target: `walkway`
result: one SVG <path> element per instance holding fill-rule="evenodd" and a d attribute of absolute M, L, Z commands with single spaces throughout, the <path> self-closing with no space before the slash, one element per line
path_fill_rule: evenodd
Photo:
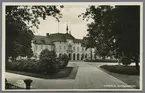
<path fill-rule="evenodd" d="M 33 79 L 32 88 L 37 89 L 113 89 L 117 88 L 120 89 L 127 88 L 131 88 L 126 86 L 128 85 L 127 84 L 116 78 L 106 73 L 100 69 L 98 67 L 95 63 L 79 62 L 70 62 L 68 66 L 73 66 L 71 65 L 75 64 L 80 67 L 79 68 L 75 79 L 43 79 L 37 78 L 26 76 L 15 74 L 10 73 L 6 72 L 6 77 L 10 83 L 11 82 L 13 84 L 19 83 L 20 84 L 19 86 L 25 87 L 25 84 L 22 83 L 25 83 L 21 80 L 29 78 Z M 124 87 L 125 85 L 126 87 Z"/>

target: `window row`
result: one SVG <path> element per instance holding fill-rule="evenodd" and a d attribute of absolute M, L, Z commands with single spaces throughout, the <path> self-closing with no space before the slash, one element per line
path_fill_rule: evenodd
<path fill-rule="evenodd" d="M 61 50 L 68 50 L 69 49 L 69 50 L 74 50 L 74 51 L 85 51 L 85 47 L 82 47 L 80 48 L 80 47 L 66 47 L 66 46 L 63 47 L 63 46 L 59 46 L 58 48 L 60 48 L 58 50 L 62 51 Z M 56 48 L 57 49 L 57 48 Z M 82 49 L 82 50 L 81 50 Z"/>
<path fill-rule="evenodd" d="M 62 51 L 63 49 L 64 51 L 70 49 L 68 50 L 79 51 L 85 51 L 85 47 L 69 47 L 69 48 L 66 46 L 58 46 L 60 47 L 56 47 L 56 50 Z M 40 50 L 38 49 L 42 50 L 48 48 L 46 49 L 51 49 L 52 51 L 53 47 L 52 46 L 48 46 L 40 45 L 36 45 L 35 48 L 35 50 Z"/>
<path fill-rule="evenodd" d="M 44 50 L 45 49 L 54 50 L 54 47 L 53 46 L 49 46 L 39 45 L 35 45 L 34 50 Z"/>

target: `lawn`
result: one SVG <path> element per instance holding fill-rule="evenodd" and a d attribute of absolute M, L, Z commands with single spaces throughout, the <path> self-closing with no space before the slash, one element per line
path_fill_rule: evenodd
<path fill-rule="evenodd" d="M 102 67 L 101 65 L 101 69 L 107 73 L 115 77 L 128 84 L 129 85 L 134 85 L 136 89 L 139 89 L 139 75 L 137 74 L 135 70 L 135 66 L 127 66 L 129 67 L 123 66 L 117 66 L 119 65 L 113 66 L 107 66 L 106 68 L 106 65 L 103 65 Z M 121 72 L 125 74 L 120 74 L 120 72 L 118 74 L 117 71 L 123 71 Z M 128 73 L 129 73 L 129 75 L 124 75 Z M 114 71 L 111 70 L 115 69 L 114 70 Z M 130 75 L 133 74 L 135 75 Z M 109 68 L 111 69 L 108 69 Z M 128 71 L 125 71 L 126 70 Z"/>
<path fill-rule="evenodd" d="M 23 72 L 17 71 L 7 70 L 7 72 L 18 74 L 28 76 L 39 78 L 50 79 L 75 79 L 76 74 L 78 69 L 78 67 L 67 67 L 63 69 L 62 69 L 58 72 L 52 75 L 41 73 L 37 73 Z"/>
<path fill-rule="evenodd" d="M 111 72 L 122 74 L 131 75 L 139 75 L 139 73 L 137 71 L 135 66 L 131 66 L 117 65 L 102 65 L 104 66 L 99 66 L 102 68 Z"/>

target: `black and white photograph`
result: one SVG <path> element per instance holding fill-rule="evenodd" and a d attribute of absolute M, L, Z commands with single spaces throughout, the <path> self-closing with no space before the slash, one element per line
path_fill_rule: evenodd
<path fill-rule="evenodd" d="M 2 51 L 2 90 L 5 91 L 138 91 L 142 90 L 142 79 L 143 75 L 142 62 L 143 51 L 142 47 L 143 35 L 143 2 L 3 2 L 2 5 Z"/>

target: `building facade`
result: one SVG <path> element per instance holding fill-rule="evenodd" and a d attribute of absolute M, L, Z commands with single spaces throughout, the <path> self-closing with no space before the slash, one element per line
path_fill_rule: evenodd
<path fill-rule="evenodd" d="M 51 51 L 52 50 L 56 51 L 57 56 L 59 56 L 63 54 L 67 54 L 68 55 L 70 60 L 79 60 L 90 59 L 91 55 L 92 52 L 92 58 L 94 59 L 94 54 L 93 50 L 94 52 L 93 48 L 91 52 L 91 50 L 89 47 L 86 51 L 86 47 L 84 46 L 83 45 L 83 40 L 81 39 L 77 39 L 73 36 L 72 36 L 70 32 L 68 34 L 68 27 L 67 25 L 66 32 L 67 33 L 57 33 L 51 34 L 47 33 L 46 36 L 38 36 L 38 35 L 34 37 L 34 39 L 32 43 L 32 48 L 34 55 L 35 58 L 39 59 L 39 56 L 42 50 L 47 49 Z"/>

